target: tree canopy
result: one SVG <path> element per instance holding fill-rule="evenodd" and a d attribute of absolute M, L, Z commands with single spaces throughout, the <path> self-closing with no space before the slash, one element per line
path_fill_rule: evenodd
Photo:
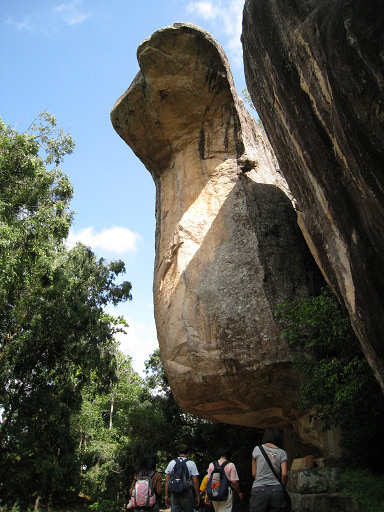
<path fill-rule="evenodd" d="M 48 497 L 53 493 L 67 489 L 77 474 L 74 470 L 75 445 L 70 426 L 72 413 L 80 408 L 82 388 L 91 378 L 101 386 L 107 386 L 115 376 L 115 334 L 120 330 L 123 320 L 104 313 L 104 305 L 131 299 L 131 283 L 116 284 L 115 279 L 125 271 L 123 262 L 108 262 L 97 258 L 90 249 L 80 244 L 69 250 L 64 243 L 73 217 L 69 205 L 72 195 L 72 188 L 68 179 L 58 167 L 64 156 L 72 152 L 74 144 L 70 136 L 57 129 L 55 117 L 44 112 L 26 133 L 20 133 L 0 122 L 0 409 L 1 413 L 0 430 L 1 455 L 0 456 L 0 497 L 26 496 L 30 499 L 32 495 Z"/>

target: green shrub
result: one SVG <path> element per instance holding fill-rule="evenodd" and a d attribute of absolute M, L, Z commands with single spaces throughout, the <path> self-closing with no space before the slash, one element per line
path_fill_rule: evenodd
<path fill-rule="evenodd" d="M 341 489 L 343 494 L 351 495 L 359 499 L 361 506 L 360 512 L 384 512 L 384 475 L 378 475 L 373 473 L 368 470 L 347 470 L 343 474 L 341 480 Z"/>
<path fill-rule="evenodd" d="M 384 444 L 375 442 L 381 438 L 384 427 L 384 399 L 383 394 L 362 352 L 357 339 L 351 327 L 348 315 L 342 308 L 330 290 L 326 289 L 318 296 L 303 298 L 294 302 L 280 305 L 277 313 L 282 322 L 283 329 L 282 335 L 292 346 L 293 351 L 292 364 L 304 374 L 297 407 L 303 411 L 312 411 L 312 417 L 323 421 L 325 430 L 335 427 L 341 428 L 341 439 L 340 443 L 344 457 L 349 459 L 349 467 L 370 469 L 380 472 L 384 455 Z"/>
<path fill-rule="evenodd" d="M 95 512 L 116 512 L 118 509 L 115 501 L 111 500 L 107 500 L 105 499 L 97 502 L 89 506 L 89 509 Z"/>
<path fill-rule="evenodd" d="M 0 501 L 0 512 L 32 512 L 34 509 L 34 507 L 32 506 L 26 508 L 23 506 L 21 506 L 16 503 L 13 505 L 3 505 Z"/>

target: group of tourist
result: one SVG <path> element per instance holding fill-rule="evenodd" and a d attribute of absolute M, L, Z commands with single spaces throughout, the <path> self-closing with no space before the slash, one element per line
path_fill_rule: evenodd
<path fill-rule="evenodd" d="M 178 457 L 170 461 L 165 471 L 165 505 L 171 508 L 171 512 L 193 512 L 197 510 L 200 504 L 200 492 L 204 492 L 204 502 L 205 512 L 231 512 L 233 504 L 233 492 L 237 493 L 239 499 L 243 501 L 243 495 L 240 489 L 238 473 L 234 464 L 230 462 L 231 452 L 228 448 L 221 448 L 217 454 L 217 461 L 210 463 L 206 474 L 199 487 L 199 473 L 195 463 L 190 458 L 190 448 L 184 444 L 179 447 Z M 270 427 L 264 433 L 261 445 L 255 447 L 252 453 L 252 475 L 254 479 L 252 487 L 250 503 L 250 512 L 282 512 L 286 510 L 287 454 L 282 448 L 282 439 L 280 431 Z M 162 476 L 156 469 L 156 456 L 152 454 L 146 454 L 139 472 L 135 476 L 130 489 L 131 499 L 130 506 L 139 509 L 149 509 L 153 512 L 158 512 L 163 495 Z M 138 484 L 144 477 L 151 482 L 151 491 L 154 495 L 155 503 L 147 501 L 145 506 L 137 500 L 140 492 Z"/>

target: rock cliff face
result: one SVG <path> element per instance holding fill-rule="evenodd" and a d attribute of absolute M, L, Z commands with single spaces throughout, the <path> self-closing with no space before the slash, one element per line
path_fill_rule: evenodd
<path fill-rule="evenodd" d="M 156 184 L 157 195 L 156 214 L 157 219 L 154 288 L 155 317 L 161 354 L 174 396 L 183 409 L 212 420 L 255 426 L 282 426 L 290 422 L 301 376 L 289 364 L 290 350 L 280 337 L 274 314 L 277 303 L 310 293 L 319 284 L 320 276 L 297 225 L 295 212 L 286 194 L 287 186 L 280 173 L 269 142 L 237 97 L 226 57 L 219 45 L 206 31 L 189 24 L 175 24 L 156 32 L 139 46 L 137 53 L 140 71 L 129 88 L 116 103 L 111 114 L 113 126 L 150 171 Z"/>
<path fill-rule="evenodd" d="M 367 2 L 360 0 L 297 0 L 293 3 L 274 0 L 245 0 L 242 37 L 247 86 L 275 151 L 282 171 L 299 205 L 299 222 L 308 244 L 323 274 L 344 301 L 363 350 L 380 384 L 384 390 L 384 185 L 384 112 L 383 108 L 384 70 L 384 3 L 378 0 Z"/>

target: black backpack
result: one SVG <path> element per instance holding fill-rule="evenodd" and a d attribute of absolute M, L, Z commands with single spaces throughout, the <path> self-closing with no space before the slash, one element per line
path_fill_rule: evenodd
<path fill-rule="evenodd" d="M 217 461 L 213 461 L 214 468 L 207 483 L 207 487 L 206 489 L 208 498 L 213 501 L 224 501 L 228 498 L 229 485 L 230 485 L 224 469 L 229 462 L 230 461 L 224 461 L 220 467 L 219 463 Z"/>
<path fill-rule="evenodd" d="M 175 464 L 170 474 L 169 487 L 170 492 L 176 494 L 180 494 L 190 489 L 190 478 L 189 471 L 187 465 L 187 460 L 180 457 L 175 459 Z"/>

